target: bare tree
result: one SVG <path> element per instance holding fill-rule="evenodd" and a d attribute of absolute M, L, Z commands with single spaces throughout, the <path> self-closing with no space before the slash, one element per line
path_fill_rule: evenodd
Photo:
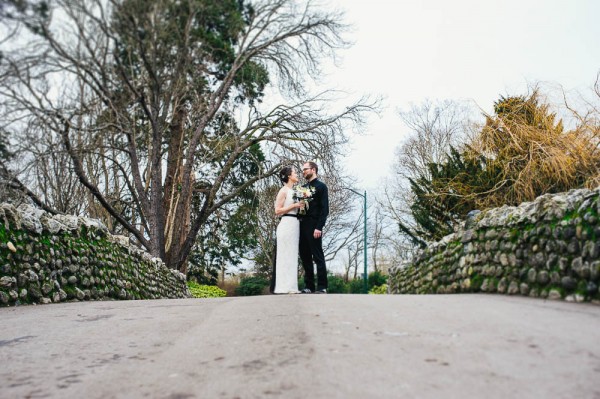
<path fill-rule="evenodd" d="M 51 204 L 58 212 L 79 215 L 83 213 L 83 209 L 85 205 L 85 193 L 71 167 L 70 158 L 62 148 L 61 143 L 56 141 L 56 137 L 51 134 L 45 135 L 41 133 L 41 142 L 32 137 L 22 143 L 29 146 L 28 150 L 32 155 L 31 163 L 32 169 L 32 176 L 36 182 L 40 196 L 46 204 Z M 17 152 L 22 154 L 26 152 L 23 148 Z"/>
<path fill-rule="evenodd" d="M 356 208 L 359 203 L 356 196 L 347 190 L 347 188 L 356 186 L 354 180 L 337 170 L 326 170 L 323 177 L 323 181 L 328 185 L 329 193 L 330 210 L 326 230 L 323 239 L 323 248 L 326 260 L 331 261 L 344 249 L 356 239 L 357 234 L 361 234 L 363 219 L 362 217 L 356 218 Z"/>
<path fill-rule="evenodd" d="M 45 126 L 60 138 L 63 150 L 70 156 L 72 170 L 97 204 L 154 256 L 162 258 L 169 266 L 183 271 L 199 231 L 212 214 L 235 198 L 241 191 L 276 172 L 287 159 L 321 158 L 325 162 L 332 161 L 347 139 L 344 131 L 348 123 L 360 123 L 362 113 L 372 107 L 361 101 L 336 112 L 326 113 L 332 97 L 326 92 L 310 96 L 305 93 L 305 78 L 318 75 L 319 60 L 346 45 L 340 35 L 344 28 L 339 14 L 319 12 L 310 1 L 300 8 L 292 0 L 266 0 L 247 5 L 232 1 L 215 2 L 200 0 L 175 3 L 161 0 L 55 0 L 54 14 L 61 18 L 22 19 L 36 36 L 20 49 L 6 48 L 0 74 L 0 91 L 3 113 L 12 115 L 10 129 L 18 131 L 26 120 Z M 258 106 L 267 83 L 273 76 L 293 101 L 264 110 Z M 236 181 L 235 174 L 252 155 L 251 149 L 258 145 L 270 155 L 268 162 L 257 162 L 260 171 L 244 181 Z M 93 172 L 89 167 L 89 159 L 101 159 L 104 164 Z M 50 208 L 22 183 L 27 194 L 43 206 Z M 241 109 L 248 111 L 241 119 L 232 116 Z M 13 174 L 5 178 L 19 181 L 19 175 Z"/>
<path fill-rule="evenodd" d="M 568 111 L 566 118 L 570 117 L 574 119 L 576 127 L 573 131 L 577 138 L 582 137 L 590 144 L 587 150 L 590 157 L 597 157 L 600 152 L 600 71 L 599 71 L 592 86 L 590 95 L 585 95 L 589 93 L 577 93 L 578 98 L 574 99 L 567 95 L 564 89 L 561 90 L 564 104 Z M 597 187 L 600 183 L 600 166 L 597 165 L 595 177 L 592 175 L 586 182 L 586 186 L 590 188 Z"/>
<path fill-rule="evenodd" d="M 275 253 L 274 253 L 276 237 L 276 230 L 279 220 L 274 211 L 274 200 L 280 188 L 279 182 L 275 178 L 262 180 L 258 189 L 259 195 L 258 194 L 259 205 L 256 210 L 257 214 L 256 235 L 258 245 L 254 254 L 253 260 L 255 270 L 262 274 L 269 275 L 274 259 Z"/>
<path fill-rule="evenodd" d="M 396 174 L 404 179 L 417 177 L 421 175 L 425 176 L 429 174 L 428 165 L 433 162 L 440 162 L 446 158 L 450 146 L 459 146 L 467 140 L 471 128 L 470 109 L 464 104 L 450 100 L 434 102 L 427 100 L 420 105 L 412 105 L 408 111 L 399 110 L 399 114 L 404 123 L 410 130 L 410 134 L 396 150 L 396 162 L 394 166 Z"/>
<path fill-rule="evenodd" d="M 388 218 L 386 218 L 380 204 L 376 203 L 375 209 L 370 218 L 371 222 L 369 232 L 368 246 L 369 246 L 372 267 L 374 271 L 378 272 L 382 271 L 380 266 L 378 263 L 383 253 L 388 245 L 388 237 L 385 232 L 389 229 L 390 222 Z"/>
<path fill-rule="evenodd" d="M 429 176 L 428 164 L 443 162 L 446 158 L 451 146 L 460 147 L 474 134 L 476 124 L 473 121 L 471 109 L 465 104 L 450 100 L 434 102 L 427 100 L 420 105 L 412 105 L 407 111 L 400 110 L 399 114 L 405 124 L 409 128 L 410 132 L 396 150 L 396 158 L 392 175 L 383 182 L 384 192 L 379 198 L 379 202 L 387 217 L 408 226 L 412 225 L 410 206 L 414 201 L 410 187 L 409 179 L 415 180 L 422 176 Z"/>
<path fill-rule="evenodd" d="M 352 272 L 352 280 L 356 280 L 358 276 L 358 269 L 360 260 L 360 256 L 363 250 L 363 245 L 361 240 L 355 240 L 346 246 L 346 253 L 344 259 L 344 271 L 345 269 L 344 279 L 346 282 L 350 281 L 350 275 Z"/>

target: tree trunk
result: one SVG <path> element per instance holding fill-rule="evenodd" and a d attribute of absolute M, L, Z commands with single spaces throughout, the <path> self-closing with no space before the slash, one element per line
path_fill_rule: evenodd
<path fill-rule="evenodd" d="M 164 260 L 167 265 L 172 268 L 177 268 L 176 261 L 186 238 L 190 231 L 192 190 L 184 190 L 182 177 L 184 153 L 183 149 L 185 136 L 184 125 L 187 113 L 182 106 L 175 115 L 170 129 L 171 135 L 169 142 L 169 150 L 167 158 L 167 170 L 164 189 L 163 207 L 165 214 L 165 256 Z M 187 267 L 187 261 L 178 269 L 185 274 Z M 189 184 L 194 185 L 193 175 L 192 174 Z M 183 196 L 186 191 L 189 194 L 184 198 Z M 182 215 L 184 218 L 178 218 L 177 215 Z"/>

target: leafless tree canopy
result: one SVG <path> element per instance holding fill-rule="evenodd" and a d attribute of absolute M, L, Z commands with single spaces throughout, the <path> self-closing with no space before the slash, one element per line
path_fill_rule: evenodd
<path fill-rule="evenodd" d="M 337 154 L 346 141 L 347 126 L 361 122 L 362 114 L 372 107 L 361 100 L 338 111 L 328 111 L 333 93 L 307 94 L 304 80 L 319 73 L 320 59 L 347 45 L 341 37 L 344 27 L 338 14 L 322 12 L 309 1 L 301 6 L 290 0 L 256 1 L 236 14 L 230 10 L 240 5 L 236 1 L 98 0 L 56 0 L 47 15 L 10 19 L 16 22 L 12 39 L 1 43 L 3 57 L 0 72 L 0 102 L 3 129 L 17 141 L 46 139 L 42 149 L 24 148 L 19 161 L 2 165 L 3 178 L 49 211 L 78 211 L 76 204 L 65 203 L 63 183 L 71 184 L 74 176 L 86 192 L 73 188 L 74 198 L 85 198 L 87 212 L 119 226 L 154 255 L 162 258 L 169 266 L 185 271 L 185 263 L 201 227 L 215 211 L 232 200 L 243 190 L 276 172 L 285 161 L 319 158 L 323 164 L 334 164 Z M 259 105 L 267 82 L 277 83 L 293 101 L 269 108 Z M 258 165 L 258 171 L 242 182 L 234 177 L 245 161 Z M 216 34 L 206 29 L 210 15 L 219 15 L 228 25 Z M 264 161 L 257 158 L 257 145 L 268 156 Z M 69 163 L 59 167 L 66 177 L 51 171 L 67 159 Z"/>
<path fill-rule="evenodd" d="M 465 143 L 473 133 L 475 124 L 472 118 L 472 112 L 468 105 L 455 101 L 433 101 L 427 100 L 419 105 L 413 105 L 407 110 L 400 110 L 399 115 L 408 129 L 406 136 L 396 150 L 393 174 L 386 181 L 379 202 L 386 216 L 397 222 L 412 225 L 410 206 L 414 202 L 409 184 L 409 179 L 417 179 L 421 176 L 429 176 L 428 164 L 444 162 L 451 146 L 459 148 Z"/>
<path fill-rule="evenodd" d="M 472 122 L 469 118 L 470 110 L 466 105 L 450 100 L 434 102 L 427 100 L 419 105 L 412 105 L 409 110 L 399 111 L 399 115 L 409 130 L 409 134 L 403 141 L 396 151 L 395 171 L 398 176 L 405 179 L 428 175 L 429 171 L 428 167 L 429 163 L 438 163 L 444 161 L 448 153 L 450 146 L 459 147 L 468 137 Z"/>

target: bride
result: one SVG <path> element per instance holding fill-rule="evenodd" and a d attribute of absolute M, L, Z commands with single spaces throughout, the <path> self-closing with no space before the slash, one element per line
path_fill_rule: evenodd
<path fill-rule="evenodd" d="M 299 224 L 297 217 L 298 209 L 304 209 L 304 201 L 294 202 L 293 193 L 293 187 L 298 181 L 298 177 L 294 168 L 290 167 L 284 167 L 279 173 L 279 178 L 284 185 L 278 193 L 275 202 L 275 214 L 281 217 L 276 232 L 277 243 L 276 262 L 275 285 L 274 294 L 298 293 L 298 282 L 297 278 L 298 268 Z"/>

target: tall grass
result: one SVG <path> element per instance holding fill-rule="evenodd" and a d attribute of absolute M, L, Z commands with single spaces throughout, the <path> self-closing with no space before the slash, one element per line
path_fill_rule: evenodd
<path fill-rule="evenodd" d="M 486 124 L 478 135 L 474 138 L 467 151 L 467 156 L 485 158 L 487 170 L 495 170 L 499 177 L 491 191 L 477 194 L 475 200 L 480 209 L 500 206 L 505 204 L 516 205 L 525 201 L 531 201 L 541 194 L 560 192 L 582 187 L 596 187 L 600 182 L 599 126 L 580 124 L 572 130 L 565 131 L 562 120 L 556 120 L 556 114 L 551 112 L 549 104 L 540 103 L 539 92 L 535 91 L 527 97 L 515 97 L 503 98 L 495 104 L 495 116 L 487 116 Z M 468 187 L 453 187 L 457 191 L 471 194 L 478 191 Z"/>

